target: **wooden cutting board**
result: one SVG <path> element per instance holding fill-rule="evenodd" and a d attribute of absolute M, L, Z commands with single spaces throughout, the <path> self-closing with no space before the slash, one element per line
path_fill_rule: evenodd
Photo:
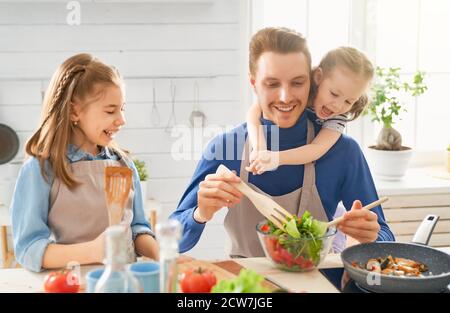
<path fill-rule="evenodd" d="M 195 260 L 183 263 L 178 265 L 179 273 L 191 268 L 199 268 L 208 269 L 212 271 L 216 275 L 217 281 L 225 279 L 233 279 L 239 275 L 239 273 L 244 267 L 237 263 L 231 260 L 216 262 L 211 262 L 200 260 Z M 272 291 L 280 289 L 280 287 L 265 279 L 262 284 L 266 288 Z"/>

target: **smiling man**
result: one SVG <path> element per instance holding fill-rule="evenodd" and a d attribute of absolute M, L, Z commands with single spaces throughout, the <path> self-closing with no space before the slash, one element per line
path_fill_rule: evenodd
<path fill-rule="evenodd" d="M 378 199 L 373 180 L 365 159 L 357 143 L 348 136 L 342 135 L 336 144 L 320 159 L 313 164 L 281 166 L 276 170 L 255 176 L 245 170 L 248 160 L 247 125 L 243 124 L 227 133 L 220 135 L 213 139 L 205 150 L 192 179 L 177 208 L 171 217 L 179 220 L 183 225 L 184 231 L 180 246 L 182 252 L 189 250 L 198 242 L 205 225 L 221 209 L 228 209 L 224 224 L 231 241 L 230 257 L 253 257 L 265 255 L 255 232 L 255 225 L 264 219 L 252 203 L 233 186 L 234 182 L 243 181 L 256 191 L 266 193 L 293 214 L 301 215 L 306 209 L 316 218 L 322 220 L 332 220 L 340 200 L 348 210 L 338 228 L 344 233 L 361 242 L 395 240 L 385 221 L 381 207 L 377 207 L 371 211 L 361 210 L 361 202 L 367 204 Z M 262 111 L 261 123 L 266 129 L 266 134 L 269 150 L 286 150 L 301 146 L 311 141 L 320 129 L 320 125 L 315 124 L 316 117 L 313 113 L 306 110 L 310 88 L 311 57 L 304 38 L 299 33 L 283 28 L 265 28 L 254 35 L 250 43 L 250 56 L 249 60 L 250 80 Z M 220 163 L 237 173 L 226 177 L 215 174 Z M 338 236 L 335 247 L 340 251 L 345 247 L 345 240 Z"/>

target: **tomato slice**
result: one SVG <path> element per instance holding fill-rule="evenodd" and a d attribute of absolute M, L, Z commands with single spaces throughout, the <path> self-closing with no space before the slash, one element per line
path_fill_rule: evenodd
<path fill-rule="evenodd" d="M 262 232 L 267 233 L 270 231 L 270 226 L 268 224 L 264 224 L 263 226 L 262 224 L 261 230 Z"/>

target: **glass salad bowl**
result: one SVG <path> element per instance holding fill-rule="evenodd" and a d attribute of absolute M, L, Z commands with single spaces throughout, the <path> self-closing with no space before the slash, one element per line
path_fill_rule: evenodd
<path fill-rule="evenodd" d="M 298 226 L 299 232 L 294 233 L 282 231 L 266 220 L 257 224 L 256 229 L 258 236 L 266 256 L 279 269 L 298 272 L 309 271 L 318 267 L 330 251 L 334 237 L 336 233 L 336 228 L 325 229 L 319 230 L 315 229 L 313 220 L 309 215 L 307 219 L 301 218 L 295 218 L 296 221 L 291 224 Z"/>

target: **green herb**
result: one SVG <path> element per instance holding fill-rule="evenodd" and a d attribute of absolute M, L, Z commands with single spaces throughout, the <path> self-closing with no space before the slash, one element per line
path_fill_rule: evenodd
<path fill-rule="evenodd" d="M 266 288 L 265 288 L 260 284 L 264 281 L 264 277 L 249 269 L 242 269 L 237 277 L 233 279 L 229 280 L 222 280 L 213 287 L 211 291 L 213 293 L 266 293 L 271 292 Z"/>
<path fill-rule="evenodd" d="M 144 161 L 141 161 L 137 159 L 134 159 L 133 162 L 136 167 L 137 170 L 139 175 L 140 181 L 146 181 L 148 178 L 148 173 Z"/>
<path fill-rule="evenodd" d="M 409 95 L 417 97 L 425 93 L 428 88 L 424 82 L 425 73 L 420 71 L 415 71 L 412 81 L 408 82 L 400 75 L 401 68 L 389 68 L 377 67 L 375 81 L 371 89 L 371 95 L 368 107 L 364 110 L 364 114 L 371 114 L 372 120 L 384 124 L 377 139 L 377 144 L 374 148 L 380 150 L 402 150 L 402 137 L 400 133 L 392 127 L 403 111 L 406 111 L 406 104 L 401 101 L 402 95 Z"/>

